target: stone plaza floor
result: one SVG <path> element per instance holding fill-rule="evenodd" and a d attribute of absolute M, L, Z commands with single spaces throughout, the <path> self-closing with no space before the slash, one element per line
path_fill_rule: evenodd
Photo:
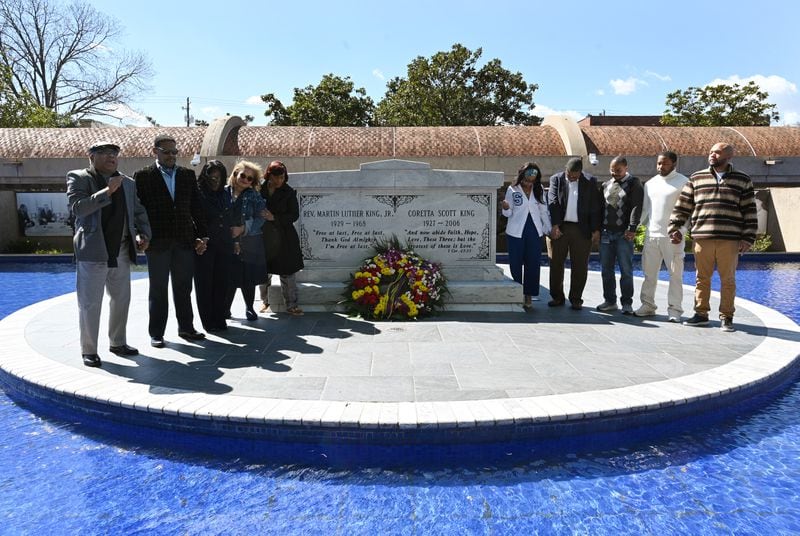
<path fill-rule="evenodd" d="M 237 294 L 228 330 L 194 343 L 178 338 L 174 317 L 168 323 L 165 348 L 151 348 L 147 331 L 147 279 L 134 281 L 127 343 L 138 348 L 140 355 L 124 359 L 108 352 L 105 316 L 101 322 L 100 353 L 103 367 L 95 370 L 82 365 L 78 340 L 76 299 L 73 293 L 30 306 L 0 321 L 0 337 L 9 342 L 0 364 L 6 373 L 47 390 L 93 402 L 159 414 L 207 420 L 323 427 L 444 428 L 583 419 L 667 407 L 724 395 L 765 381 L 792 366 L 800 351 L 798 326 L 783 315 L 754 303 L 738 299 L 734 333 L 723 333 L 713 315 L 710 327 L 689 327 L 666 321 L 665 286 L 658 288 L 659 315 L 647 318 L 595 311 L 594 306 L 603 300 L 599 273 L 590 272 L 583 311 L 548 306 L 546 287 L 530 312 L 450 312 L 414 322 L 372 322 L 335 313 L 308 313 L 298 318 L 282 313 L 263 313 L 256 322 L 245 321 L 241 296 Z M 693 288 L 684 286 L 684 318 L 692 315 Z M 712 313 L 717 309 L 718 295 L 712 294 Z M 542 283 L 547 281 L 547 268 L 542 271 Z"/>

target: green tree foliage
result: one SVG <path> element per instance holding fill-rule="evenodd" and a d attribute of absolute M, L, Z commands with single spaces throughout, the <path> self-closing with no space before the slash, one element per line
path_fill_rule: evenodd
<path fill-rule="evenodd" d="M 304 88 L 294 88 L 294 102 L 286 108 L 273 93 L 262 95 L 261 99 L 268 105 L 265 115 L 272 118 L 269 124 L 283 126 L 366 126 L 372 124 L 375 106 L 373 100 L 367 96 L 364 88 L 355 89 L 350 77 L 341 78 L 332 74 L 326 74 L 317 86 L 310 85 Z"/>
<path fill-rule="evenodd" d="M 682 91 L 678 90 L 668 94 L 666 100 L 667 109 L 662 116 L 661 123 L 666 126 L 769 126 L 771 121 L 779 121 L 779 115 L 774 104 L 767 102 L 768 93 L 761 90 L 755 82 L 751 81 L 744 85 L 740 84 L 708 86 L 702 88 L 692 87 Z"/>
<path fill-rule="evenodd" d="M 29 93 L 25 92 L 18 95 L 13 91 L 11 81 L 11 70 L 5 65 L 0 64 L 0 127 L 7 128 L 54 127 L 68 126 L 72 123 L 67 118 L 60 116 L 51 110 L 39 105 Z"/>
<path fill-rule="evenodd" d="M 533 94 L 539 85 L 526 83 L 521 73 L 514 73 L 502 67 L 500 59 L 493 59 L 478 69 L 477 64 L 482 54 L 481 47 L 473 52 L 460 44 L 454 44 L 449 52 L 438 52 L 429 58 L 419 56 L 408 65 L 407 78 L 397 77 L 388 82 L 385 97 L 378 105 L 376 112 L 377 124 L 399 126 L 452 126 L 513 124 L 538 125 L 542 119 L 530 114 L 533 105 Z"/>

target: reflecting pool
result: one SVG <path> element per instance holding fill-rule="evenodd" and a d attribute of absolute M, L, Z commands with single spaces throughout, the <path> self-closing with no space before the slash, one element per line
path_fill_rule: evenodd
<path fill-rule="evenodd" d="M 783 391 L 763 398 L 754 410 L 723 415 L 654 437 L 646 433 L 631 433 L 625 444 L 588 446 L 564 442 L 544 454 L 534 445 L 518 444 L 507 462 L 493 454 L 487 463 L 456 464 L 446 458 L 428 458 L 421 450 L 419 466 L 393 469 L 370 468 L 324 469 L 316 466 L 205 458 L 125 443 L 77 424 L 34 415 L 0 394 L 0 422 L 2 426 L 0 502 L 0 533 L 106 534 L 111 533 L 204 534 L 374 534 L 380 531 L 393 534 L 520 534 L 547 533 L 620 534 L 797 534 L 800 527 L 800 384 L 796 383 Z M 774 308 L 800 322 L 800 263 L 744 262 L 738 275 L 738 295 Z M 74 273 L 68 265 L 0 265 L 0 318 L 25 305 L 74 290 Z M 692 265 L 687 266 L 686 283 L 693 284 Z"/>

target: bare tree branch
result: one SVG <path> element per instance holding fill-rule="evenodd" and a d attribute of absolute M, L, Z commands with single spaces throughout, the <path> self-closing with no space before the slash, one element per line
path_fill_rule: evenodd
<path fill-rule="evenodd" d="M 41 105 L 58 113 L 79 119 L 87 115 L 107 115 L 116 105 L 123 104 L 147 88 L 147 82 L 152 72 L 149 60 L 140 52 L 128 52 L 114 49 L 114 42 L 120 33 L 121 26 L 117 21 L 79 0 L 65 5 L 54 0 L 0 0 L 0 59 L 11 69 L 10 92 L 16 95 L 29 94 Z"/>

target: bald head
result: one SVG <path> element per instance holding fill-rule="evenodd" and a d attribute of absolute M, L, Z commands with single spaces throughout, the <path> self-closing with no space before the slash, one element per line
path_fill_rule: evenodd
<path fill-rule="evenodd" d="M 730 161 L 733 156 L 735 151 L 733 145 L 721 142 L 716 144 L 711 148 L 708 159 L 709 164 L 718 171 L 724 171 L 728 166 Z"/>

